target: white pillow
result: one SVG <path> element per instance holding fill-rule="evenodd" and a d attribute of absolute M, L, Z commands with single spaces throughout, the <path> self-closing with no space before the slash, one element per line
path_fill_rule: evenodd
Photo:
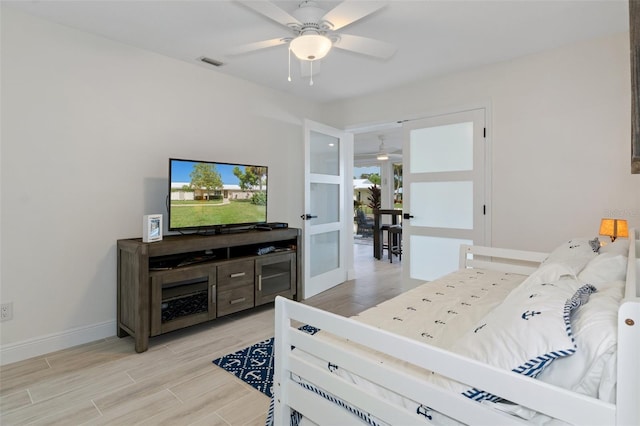
<path fill-rule="evenodd" d="M 578 275 L 579 280 L 594 285 L 597 289 L 601 285 L 618 281 L 623 281 L 626 279 L 627 257 L 620 254 L 604 252 L 600 254 L 590 261 Z"/>
<path fill-rule="evenodd" d="M 599 253 L 612 253 L 619 254 L 623 256 L 628 257 L 629 245 L 629 239 L 617 239 L 613 242 L 610 242 L 605 244 L 600 247 Z"/>
<path fill-rule="evenodd" d="M 587 302 L 589 295 L 597 289 L 590 285 L 581 286 L 577 280 L 564 278 L 553 283 L 540 283 L 514 289 L 502 303 L 477 323 L 476 327 L 465 334 L 462 339 L 452 346 L 452 351 L 488 364 L 532 377 L 536 377 L 557 358 L 572 355 L 576 349 L 572 334 L 571 315 L 574 310 Z M 468 389 L 462 393 L 469 398 L 480 401 L 484 400 L 495 401 L 500 398 L 478 389 L 472 389 Z"/>
<path fill-rule="evenodd" d="M 544 265 L 552 263 L 561 263 L 571 268 L 574 274 L 578 274 L 590 260 L 597 256 L 597 252 L 599 248 L 599 242 L 597 238 L 593 239 L 583 238 L 574 238 L 561 244 L 552 251 L 542 263 Z"/>

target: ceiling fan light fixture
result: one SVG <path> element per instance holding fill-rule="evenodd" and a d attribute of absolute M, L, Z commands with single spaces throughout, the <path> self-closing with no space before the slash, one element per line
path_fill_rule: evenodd
<path fill-rule="evenodd" d="M 299 60 L 313 61 L 324 58 L 332 47 L 332 43 L 330 39 L 323 35 L 315 33 L 310 34 L 303 34 L 293 39 L 290 43 L 290 49 Z"/>
<path fill-rule="evenodd" d="M 377 160 L 381 161 L 385 161 L 389 159 L 389 156 L 385 148 L 384 142 L 385 136 L 381 134 L 377 136 L 380 141 L 379 151 L 376 156 Z"/>

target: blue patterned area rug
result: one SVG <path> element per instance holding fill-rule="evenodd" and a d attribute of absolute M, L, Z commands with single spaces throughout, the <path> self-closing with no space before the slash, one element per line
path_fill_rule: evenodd
<path fill-rule="evenodd" d="M 257 343 L 234 353 L 226 355 L 212 361 L 216 365 L 224 369 L 271 398 L 272 396 L 272 389 L 274 369 L 274 337 Z M 319 330 L 314 327 L 306 325 L 299 328 L 313 335 Z"/>

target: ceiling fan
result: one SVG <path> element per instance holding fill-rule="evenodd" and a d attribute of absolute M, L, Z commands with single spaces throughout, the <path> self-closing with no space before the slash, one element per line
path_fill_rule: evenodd
<path fill-rule="evenodd" d="M 385 60 L 390 58 L 396 52 L 396 47 L 391 44 L 370 38 L 336 32 L 344 27 L 373 13 L 385 6 L 386 2 L 377 1 L 371 2 L 351 1 L 345 0 L 329 11 L 322 9 L 314 0 L 304 0 L 299 4 L 297 9 L 290 14 L 273 3 L 266 1 L 237 0 L 238 2 L 268 18 L 288 28 L 290 35 L 279 38 L 250 43 L 233 48 L 227 52 L 232 55 L 238 55 L 252 52 L 258 50 L 288 44 L 290 50 L 298 59 L 312 63 L 325 57 L 333 47 L 371 57 Z"/>
<path fill-rule="evenodd" d="M 402 158 L 402 153 L 400 149 L 389 150 L 385 145 L 384 141 L 385 137 L 384 135 L 378 135 L 378 139 L 380 140 L 380 143 L 378 151 L 374 153 L 363 154 L 356 156 L 362 160 L 371 160 L 375 159 L 379 161 L 385 161 L 390 159 L 394 160 L 398 160 Z"/>

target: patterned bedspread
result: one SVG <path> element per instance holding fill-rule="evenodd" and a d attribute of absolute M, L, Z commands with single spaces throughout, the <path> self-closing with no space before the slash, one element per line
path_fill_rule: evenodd
<path fill-rule="evenodd" d="M 396 297 L 356 315 L 352 319 L 419 341 L 447 349 L 463 334 L 492 309 L 496 306 L 518 285 L 527 277 L 523 275 L 480 269 L 466 269 L 454 272 L 434 281 L 423 284 Z"/>

